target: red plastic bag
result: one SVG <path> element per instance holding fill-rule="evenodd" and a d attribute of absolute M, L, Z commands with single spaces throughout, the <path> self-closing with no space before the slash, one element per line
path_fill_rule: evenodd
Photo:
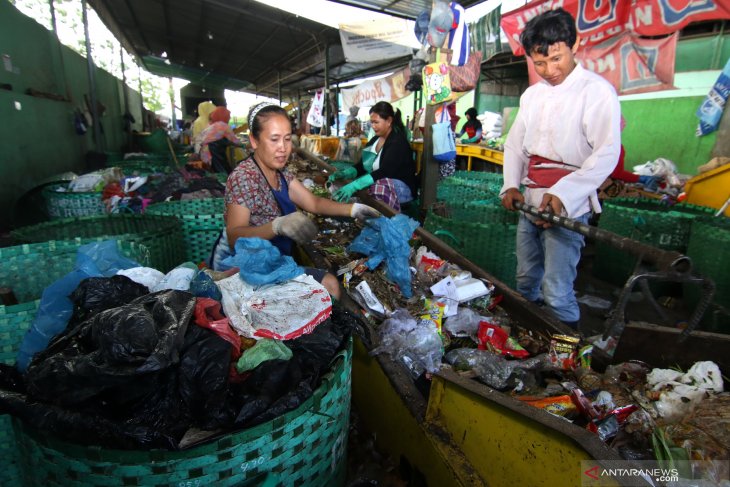
<path fill-rule="evenodd" d="M 201 327 L 210 329 L 227 341 L 233 346 L 232 354 L 232 358 L 235 362 L 241 355 L 241 338 L 231 327 L 228 319 L 221 312 L 221 303 L 211 298 L 202 298 L 197 298 L 194 313 L 195 323 Z"/>

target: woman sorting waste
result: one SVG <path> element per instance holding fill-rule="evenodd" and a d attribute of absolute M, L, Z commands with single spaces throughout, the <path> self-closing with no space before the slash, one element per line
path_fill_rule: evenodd
<path fill-rule="evenodd" d="M 406 136 L 406 130 L 401 118 L 400 109 L 396 113 L 389 103 L 381 101 L 375 104 L 370 110 L 370 121 L 375 135 L 363 148 L 362 161 L 354 166 L 338 171 L 330 176 L 330 182 L 339 179 L 355 179 L 338 190 L 333 197 L 338 201 L 348 201 L 356 191 L 370 187 L 368 194 L 385 203 L 395 210 L 400 211 L 401 205 L 414 199 L 417 184 L 415 164 L 412 151 Z"/>
<path fill-rule="evenodd" d="M 317 233 L 317 227 L 299 208 L 314 214 L 333 216 L 348 216 L 362 220 L 380 216 L 378 211 L 364 204 L 344 204 L 315 196 L 285 168 L 292 151 L 292 126 L 285 110 L 276 105 L 262 103 L 253 107 L 248 117 L 252 155 L 237 166 L 230 175 L 226 185 L 224 219 L 226 227 L 215 246 L 212 258 L 212 269 L 222 270 L 221 261 L 231 255 L 237 239 L 256 237 L 268 240 L 284 255 L 291 255 L 293 243 L 309 243 Z M 339 298 L 339 283 L 334 276 L 318 269 L 306 269 L 307 273 L 323 284 L 333 297 Z"/>
<path fill-rule="evenodd" d="M 466 133 L 467 137 L 461 139 L 461 143 L 478 143 L 482 138 L 482 124 L 477 118 L 477 110 L 473 107 L 468 109 L 465 113 L 467 119 L 460 132 L 455 137 L 460 137 Z"/>

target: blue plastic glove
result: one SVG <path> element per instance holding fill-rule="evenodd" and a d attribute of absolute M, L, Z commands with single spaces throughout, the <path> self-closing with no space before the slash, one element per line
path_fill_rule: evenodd
<path fill-rule="evenodd" d="M 333 196 L 336 201 L 343 202 L 349 200 L 355 192 L 368 187 L 374 183 L 372 175 L 366 174 L 339 189 Z"/>
<path fill-rule="evenodd" d="M 328 178 L 328 182 L 332 182 L 339 179 L 354 179 L 357 175 L 357 170 L 353 167 L 348 167 L 344 169 L 339 170 L 332 174 Z"/>
<path fill-rule="evenodd" d="M 640 176 L 638 182 L 643 185 L 646 189 L 651 190 L 656 190 L 658 186 L 659 180 L 658 176 Z"/>

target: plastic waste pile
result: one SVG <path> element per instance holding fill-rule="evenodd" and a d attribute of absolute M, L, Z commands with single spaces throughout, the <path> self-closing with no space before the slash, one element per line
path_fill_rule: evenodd
<path fill-rule="evenodd" d="M 195 430 L 196 443 L 219 434 L 263 423 L 294 409 L 310 397 L 335 356 L 344 346 L 354 325 L 353 319 L 338 308 L 333 309 L 328 293 L 295 265 L 288 276 L 269 272 L 279 265 L 281 257 L 269 241 L 253 242 L 252 247 L 265 248 L 266 259 L 259 253 L 258 285 L 245 283 L 237 267 L 226 273 L 199 270 L 188 262 L 165 274 L 138 264 L 118 254 L 116 241 L 107 241 L 81 247 L 75 270 L 47 288 L 42 297 L 39 313 L 21 346 L 17 368 L 0 364 L 0 408 L 41 430 L 72 442 L 121 449 L 159 448 L 172 450 L 192 446 L 185 436 Z M 247 287 L 246 293 L 229 294 L 235 283 Z"/>

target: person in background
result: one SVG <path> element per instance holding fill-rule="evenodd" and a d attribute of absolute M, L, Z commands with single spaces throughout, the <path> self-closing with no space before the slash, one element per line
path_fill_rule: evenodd
<path fill-rule="evenodd" d="M 359 110 L 359 106 L 352 106 L 349 110 L 350 114 L 346 119 L 344 136 L 349 138 L 350 137 L 358 137 L 362 136 L 362 129 L 361 124 L 357 117 Z"/>
<path fill-rule="evenodd" d="M 231 113 L 227 108 L 222 106 L 216 108 L 210 115 L 210 124 L 203 132 L 200 137 L 201 141 L 201 148 L 200 152 L 201 160 L 207 164 L 209 164 L 214 172 L 230 174 L 232 168 L 230 167 L 227 155 L 227 147 L 231 145 L 243 147 L 244 145 L 236 136 L 229 124 Z"/>
<path fill-rule="evenodd" d="M 197 154 L 200 152 L 201 138 L 201 134 L 208 126 L 210 122 L 209 115 L 215 110 L 216 106 L 210 101 L 200 102 L 198 106 L 198 116 L 193 123 L 192 132 L 192 142 L 194 145 L 194 150 Z"/>
<path fill-rule="evenodd" d="M 600 76 L 583 68 L 576 62 L 575 55 L 579 45 L 574 18 L 561 7 L 535 17 L 528 22 L 520 36 L 520 41 L 542 80 L 528 88 L 521 98 L 519 111 L 505 143 L 504 166 L 504 184 L 500 194 L 505 208 L 515 210 L 514 202 L 525 202 L 540 209 L 571 218 L 586 224 L 592 211 L 600 212 L 596 190 L 615 169 L 620 153 L 620 107 L 614 87 Z M 573 288 L 584 239 L 583 235 L 521 213 L 517 228 L 516 251 L 518 264 L 516 277 L 517 291 L 530 301 L 539 303 L 543 300 L 558 319 L 574 329 L 578 327 L 580 312 Z M 520 184 L 526 187 L 524 195 L 520 192 Z"/>
<path fill-rule="evenodd" d="M 354 166 L 338 171 L 330 176 L 330 182 L 339 179 L 355 179 L 341 188 L 333 195 L 337 201 L 347 201 L 359 190 L 369 188 L 369 194 L 399 212 L 402 204 L 412 201 L 417 190 L 416 168 L 411 148 L 407 139 L 406 130 L 402 120 L 400 110 L 395 111 L 390 103 L 382 101 L 375 104 L 369 111 L 371 126 L 375 134 L 362 150 L 362 161 Z"/>
<path fill-rule="evenodd" d="M 440 179 L 446 178 L 452 176 L 456 171 L 456 158 L 446 162 L 439 162 L 439 171 Z M 461 117 L 456 114 L 456 103 L 451 103 L 446 107 L 450 120 L 452 132 L 456 134 L 456 126 Z M 440 116 L 437 114 L 436 118 L 440 120 Z"/>
<path fill-rule="evenodd" d="M 461 139 L 461 143 L 478 143 L 482 138 L 482 124 L 477 118 L 477 112 L 475 108 L 471 106 L 465 113 L 467 120 L 458 134 L 456 134 L 456 138 L 461 137 L 466 133 L 466 137 Z"/>
<path fill-rule="evenodd" d="M 249 115 L 250 140 L 253 152 L 249 158 L 241 162 L 230 175 L 226 183 L 224 216 L 225 228 L 215 245 L 212 260 L 212 269 L 222 271 L 221 261 L 231 254 L 237 239 L 256 237 L 268 240 L 284 255 L 291 255 L 293 243 L 308 243 L 318 233 L 315 224 L 299 208 L 308 212 L 321 215 L 351 217 L 363 220 L 380 216 L 375 209 L 363 204 L 344 204 L 315 196 L 287 170 L 286 166 L 292 151 L 292 127 L 286 112 L 280 106 L 262 103 L 253 107 Z M 318 269 L 307 269 L 307 273 L 321 282 L 334 298 L 340 298 L 339 284 L 335 276 Z"/>

